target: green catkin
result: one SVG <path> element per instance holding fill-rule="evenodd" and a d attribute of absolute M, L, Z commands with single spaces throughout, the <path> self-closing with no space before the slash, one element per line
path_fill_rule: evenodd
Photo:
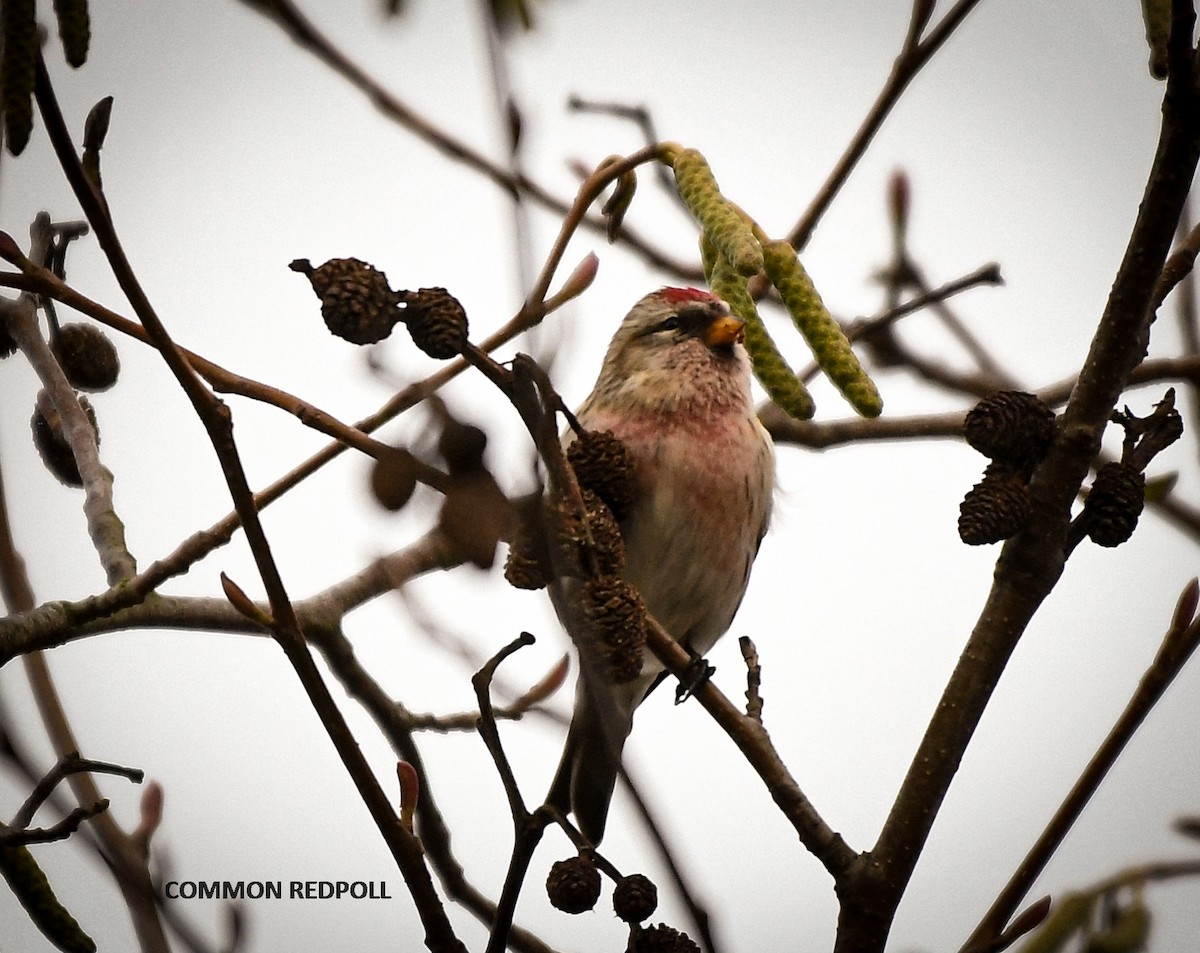
<path fill-rule="evenodd" d="M 754 373 L 768 395 L 778 406 L 795 419 L 809 420 L 815 414 L 815 405 L 804 384 L 791 369 L 771 338 L 747 289 L 747 279 L 738 273 L 713 244 L 703 236 L 701 242 L 702 255 L 711 290 L 729 305 L 731 312 L 745 322 L 745 346 L 750 357 Z"/>
<path fill-rule="evenodd" d="M 778 291 L 794 323 L 805 339 L 822 369 L 856 411 L 864 417 L 876 417 L 882 412 L 883 402 L 875 386 L 855 355 L 847 338 L 822 301 L 809 276 L 788 241 L 767 242 L 763 247 L 764 267 L 766 274 Z"/>
<path fill-rule="evenodd" d="M 90 21 L 88 7 L 88 0 L 54 0 L 54 8 L 58 24 L 59 35 L 63 48 L 66 61 L 73 67 L 78 68 L 86 62 L 90 39 Z"/>
<path fill-rule="evenodd" d="M 94 953 L 96 945 L 58 900 L 47 878 L 26 845 L 0 845 L 0 871 L 34 924 L 58 949 L 71 953 Z"/>
<path fill-rule="evenodd" d="M 32 95 L 35 81 L 37 56 L 39 47 L 37 31 L 35 0 L 2 0 L 3 55 L 2 86 L 3 109 L 8 150 L 14 156 L 19 155 L 27 145 L 32 129 Z"/>
<path fill-rule="evenodd" d="M 723 196 L 707 162 L 697 150 L 683 148 L 674 155 L 673 166 L 678 192 L 705 234 L 733 266 L 738 274 L 749 277 L 761 272 L 763 265 L 763 252 L 750 227 L 737 207 Z"/>

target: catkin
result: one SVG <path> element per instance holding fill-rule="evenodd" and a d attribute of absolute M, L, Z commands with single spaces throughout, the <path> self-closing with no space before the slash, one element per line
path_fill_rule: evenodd
<path fill-rule="evenodd" d="M 698 151 L 691 149 L 682 149 L 674 156 L 673 166 L 678 192 L 705 234 L 733 266 L 737 273 L 748 277 L 757 274 L 763 268 L 763 251 L 739 209 L 722 195 L 708 163 Z"/>
<path fill-rule="evenodd" d="M 37 56 L 39 47 L 37 31 L 35 0 L 2 0 L 3 55 L 2 86 L 3 107 L 8 150 L 14 156 L 19 155 L 27 145 L 32 129 L 32 95 L 35 81 Z"/>
<path fill-rule="evenodd" d="M 711 289 L 729 305 L 731 312 L 745 322 L 745 346 L 750 357 L 754 374 L 772 400 L 793 418 L 804 420 L 810 419 L 815 412 L 815 405 L 805 386 L 790 367 L 770 336 L 747 289 L 747 282 L 714 246 L 702 239 L 702 252 Z"/>
<path fill-rule="evenodd" d="M 876 417 L 882 412 L 882 400 L 874 384 L 856 357 L 847 338 L 822 301 L 819 294 L 790 244 L 783 240 L 768 242 L 763 248 L 764 268 L 769 279 L 778 291 L 797 328 L 804 337 L 822 369 L 856 411 L 864 417 Z"/>
<path fill-rule="evenodd" d="M 58 24 L 58 29 L 66 61 L 73 67 L 78 68 L 86 62 L 90 38 L 90 21 L 87 0 L 54 0 L 54 8 Z"/>
<path fill-rule="evenodd" d="M 0 871 L 33 922 L 42 933 L 61 950 L 71 953 L 94 953 L 97 945 L 83 930 L 73 916 L 59 902 L 48 880 L 28 848 L 23 845 L 0 845 Z"/>

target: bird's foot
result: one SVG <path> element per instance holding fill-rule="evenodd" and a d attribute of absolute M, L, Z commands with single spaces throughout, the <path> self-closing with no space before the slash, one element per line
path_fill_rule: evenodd
<path fill-rule="evenodd" d="M 690 697 L 710 679 L 716 670 L 702 657 L 694 654 L 684 673 L 680 676 L 675 695 L 675 704 L 681 704 Z"/>

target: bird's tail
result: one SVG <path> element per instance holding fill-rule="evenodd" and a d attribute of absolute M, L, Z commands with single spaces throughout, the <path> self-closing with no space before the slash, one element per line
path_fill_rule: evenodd
<path fill-rule="evenodd" d="M 594 846 L 603 838 L 608 811 L 621 765 L 621 753 L 632 726 L 633 711 L 645 690 L 645 685 L 611 687 L 581 673 L 577 686 L 575 707 L 559 766 L 546 801 L 562 811 L 573 813 L 580 831 Z"/>

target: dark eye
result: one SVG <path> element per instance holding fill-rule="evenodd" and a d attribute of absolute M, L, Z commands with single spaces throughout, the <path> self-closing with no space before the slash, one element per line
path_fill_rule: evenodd
<path fill-rule="evenodd" d="M 673 315 L 663 320 L 656 328 L 655 331 L 673 331 L 681 328 L 679 316 Z"/>

